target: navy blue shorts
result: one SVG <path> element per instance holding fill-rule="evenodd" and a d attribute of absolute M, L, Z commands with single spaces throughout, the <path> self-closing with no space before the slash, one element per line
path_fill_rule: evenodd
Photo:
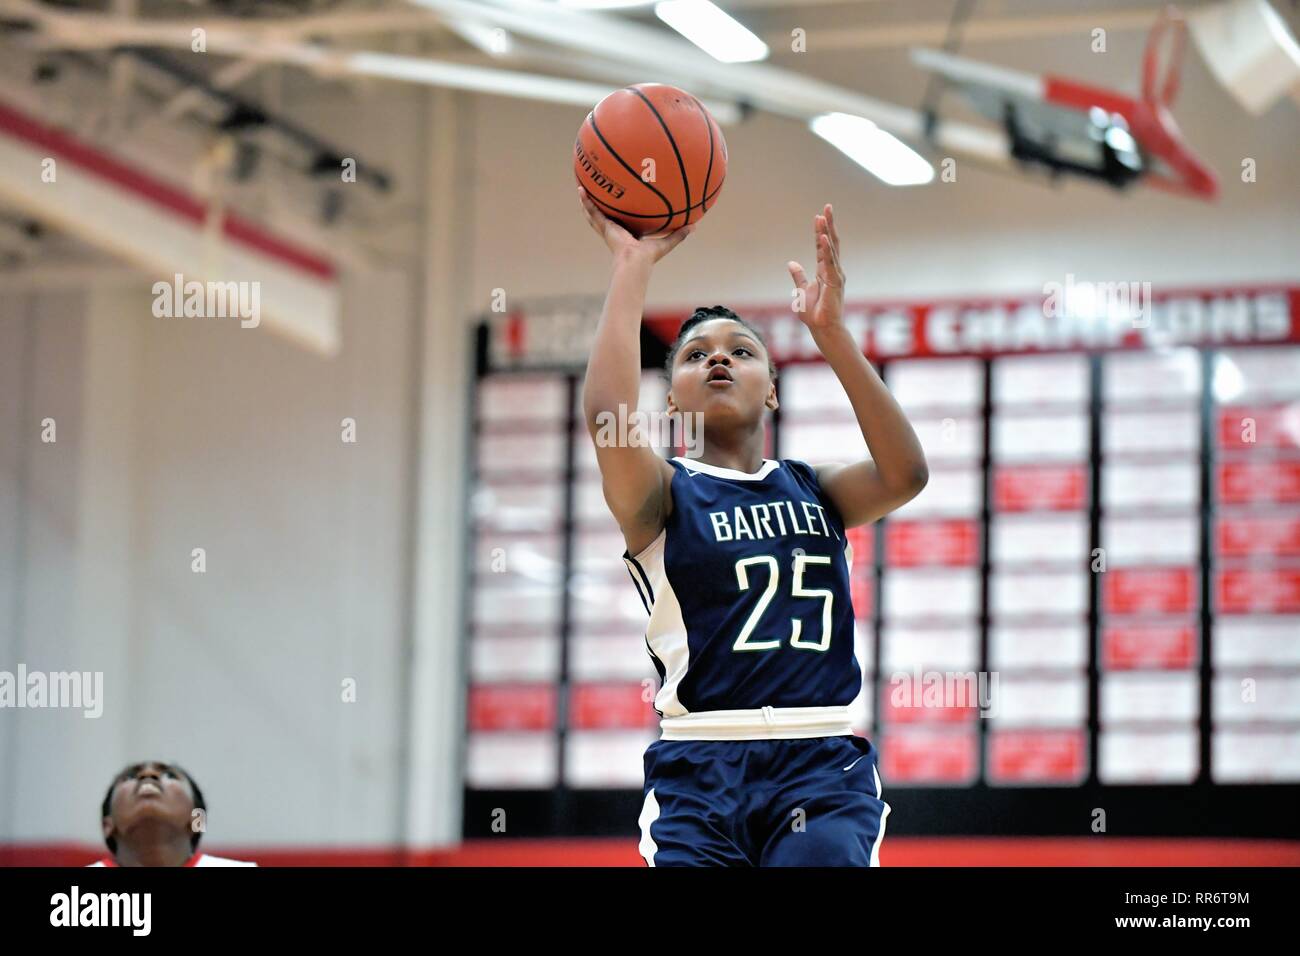
<path fill-rule="evenodd" d="M 828 737 L 724 741 L 656 740 L 645 752 L 640 852 L 649 866 L 877 866 L 889 805 L 882 800 L 876 748 L 864 737 L 843 735 Z"/>

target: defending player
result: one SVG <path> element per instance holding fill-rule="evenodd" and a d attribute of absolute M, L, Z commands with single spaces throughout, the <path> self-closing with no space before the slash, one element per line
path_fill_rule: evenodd
<path fill-rule="evenodd" d="M 90 866 L 199 867 L 224 866 L 253 866 L 257 864 L 213 856 L 197 851 L 204 829 L 195 823 L 206 811 L 206 803 L 199 787 L 181 767 L 159 761 L 147 761 L 125 768 L 112 782 L 102 804 L 102 830 L 110 855 Z"/>
<path fill-rule="evenodd" d="M 795 261 L 787 266 L 804 299 L 800 317 L 847 394 L 872 457 L 851 463 L 811 466 L 798 460 L 765 460 L 764 414 L 778 405 L 774 370 L 760 333 L 733 312 L 720 306 L 697 310 L 684 325 L 669 355 L 669 413 L 702 413 L 703 443 L 699 457 L 665 460 L 648 446 L 601 446 L 599 423 L 636 409 L 641 382 L 639 329 L 652 267 L 696 228 L 637 239 L 601 213 L 580 188 L 585 216 L 613 253 L 613 275 L 586 373 L 583 408 L 596 446 L 605 497 L 628 546 L 623 558 L 651 615 L 645 639 L 662 682 L 655 700 L 663 734 L 646 751 L 640 850 L 649 865 L 876 865 L 887 814 L 872 743 L 853 734 L 847 708 L 861 689 L 861 671 L 853 653 L 853 616 L 849 580 L 851 552 L 844 529 L 877 520 L 915 497 L 929 478 L 916 433 L 843 324 L 843 279 L 831 206 L 813 220 L 818 265 L 812 281 Z"/>

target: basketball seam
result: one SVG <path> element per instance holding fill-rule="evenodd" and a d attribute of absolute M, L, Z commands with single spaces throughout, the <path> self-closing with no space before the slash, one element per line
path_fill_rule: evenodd
<path fill-rule="evenodd" d="M 714 157 L 714 139 L 712 135 L 712 122 L 707 112 L 697 98 L 692 95 L 691 98 L 700 111 L 701 115 L 704 120 L 709 137 L 709 146 L 710 150 L 708 166 L 706 170 L 706 176 L 702 193 L 707 195 L 708 191 L 708 185 L 712 169 Z M 688 210 L 687 218 L 689 222 L 689 210 Z"/>
<path fill-rule="evenodd" d="M 685 191 L 686 207 L 686 217 L 689 222 L 689 212 L 691 208 L 689 178 L 679 150 L 674 138 L 666 123 L 657 109 L 643 93 L 634 87 L 627 87 L 626 90 L 632 92 L 642 100 L 651 111 L 660 125 L 666 136 L 677 160 Z M 668 229 L 676 213 L 668 217 L 664 229 Z"/>
<path fill-rule="evenodd" d="M 622 217 L 643 219 L 660 218 L 663 214 L 641 214 L 624 211 L 615 206 L 604 202 L 600 198 L 589 192 L 588 194 L 593 201 Z M 716 196 L 722 187 L 721 182 L 716 189 L 698 203 L 691 205 L 691 209 L 702 208 Z M 673 218 L 682 212 L 689 214 L 690 209 L 682 211 L 672 211 Z"/>
<path fill-rule="evenodd" d="M 596 124 L 593 111 L 587 116 L 592 129 L 605 148 L 629 174 L 639 180 L 656 195 L 660 198 L 671 213 L 672 209 L 672 202 L 653 185 L 644 181 L 623 159 L 604 137 Z M 636 218 L 650 218 L 649 214 L 642 214 Z M 669 222 L 673 218 L 670 213 Z M 611 210 L 617 207 L 610 206 Z"/>

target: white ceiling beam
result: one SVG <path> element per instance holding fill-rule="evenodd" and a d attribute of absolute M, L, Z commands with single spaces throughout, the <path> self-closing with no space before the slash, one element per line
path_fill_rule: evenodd
<path fill-rule="evenodd" d="M 48 258 L 41 262 L 34 261 L 23 263 L 20 268 L 0 269 L 0 292 L 11 293 L 34 291 L 65 291 L 70 287 L 89 284 L 140 288 L 145 281 L 137 269 L 109 260 L 105 257 L 105 261 L 90 260 L 84 261 L 52 262 Z M 91 254 L 98 255 L 98 250 L 92 249 Z"/>
<path fill-rule="evenodd" d="M 752 103 L 756 108 L 805 122 L 822 113 L 843 112 L 864 117 L 896 135 L 917 141 L 924 137 L 925 120 L 919 111 L 890 103 L 783 68 L 759 63 L 721 63 L 683 39 L 658 28 L 607 15 L 569 9 L 533 0 L 479 0 L 407 0 L 446 16 L 477 20 L 587 55 L 602 56 L 614 49 L 625 63 L 641 67 L 648 76 L 660 77 L 665 63 L 684 76 L 697 95 L 729 96 Z M 992 161 L 1005 161 L 1008 154 L 1006 134 L 999 130 L 948 121 L 936 128 L 935 138 L 939 147 L 972 151 Z"/>
<path fill-rule="evenodd" d="M 183 18 L 153 18 L 135 21 L 139 24 L 189 31 L 195 27 L 253 37 L 274 37 L 287 40 L 309 37 L 343 37 L 356 35 L 421 32 L 443 32 L 447 28 L 429 12 L 404 6 L 363 11 L 349 11 L 280 18 L 252 19 L 224 16 L 204 16 L 197 14 Z M 12 16 L 28 18 L 48 26 L 63 20 L 73 29 L 80 23 L 87 34 L 80 38 L 80 47 L 88 49 L 106 45 L 88 32 L 106 15 L 49 7 L 27 0 L 0 0 L 0 11 Z"/>
<path fill-rule="evenodd" d="M 614 59 L 599 58 L 592 56 L 574 57 L 571 53 L 552 46 L 516 41 L 507 55 L 493 58 L 478 51 L 452 52 L 441 54 L 440 59 L 446 62 L 473 65 L 489 63 L 508 63 L 514 66 L 550 69 L 607 81 L 613 88 L 643 81 L 643 70 Z M 672 83 L 675 74 L 670 68 L 660 72 L 659 80 Z M 728 103 L 724 115 L 740 116 Z"/>
<path fill-rule="evenodd" d="M 200 24 L 209 29 L 291 39 L 447 31 L 453 29 L 425 9 L 401 7 L 327 13 L 287 18 L 252 20 L 230 17 L 204 18 Z M 1153 3 L 1147 7 L 1099 10 L 1084 14 L 1051 14 L 1014 17 L 972 17 L 962 31 L 964 42 L 983 42 L 1060 35 L 1101 25 L 1117 30 L 1144 29 L 1153 21 L 1161 6 Z M 868 49 L 941 44 L 950 28 L 947 19 L 889 25 L 817 29 L 816 49 Z M 885 0 L 731 0 L 722 5 L 732 10 L 825 6 L 835 8 L 864 3 L 879 4 Z M 49 20 L 65 12 L 36 4 L 29 0 L 2 0 L 0 10 Z M 788 44 L 788 33 L 768 32 L 763 39 L 778 50 Z M 94 37 L 84 37 L 84 48 L 96 46 Z M 191 29 L 195 24 L 192 19 L 185 22 Z"/>

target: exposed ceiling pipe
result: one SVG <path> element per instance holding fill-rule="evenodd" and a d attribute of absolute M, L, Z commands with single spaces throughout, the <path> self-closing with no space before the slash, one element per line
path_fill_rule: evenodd
<path fill-rule="evenodd" d="M 292 121 L 267 111 L 254 102 L 212 85 L 200 74 L 175 62 L 171 57 L 153 50 L 128 48 L 131 54 L 150 67 L 167 75 L 191 89 L 200 89 L 207 98 L 216 102 L 225 110 L 225 117 L 219 125 L 228 132 L 265 128 L 273 132 L 304 156 L 305 168 L 301 171 L 311 174 L 326 172 L 336 173 L 341 167 L 343 152 Z M 355 170 L 358 182 L 365 182 L 382 192 L 391 189 L 391 180 L 388 174 L 368 162 L 357 159 Z"/>
<path fill-rule="evenodd" d="M 219 69 L 208 78 L 208 85 L 213 89 L 225 91 L 232 89 L 251 77 L 264 66 L 261 62 L 246 60 L 237 60 Z M 170 98 L 156 114 L 161 120 L 173 120 L 181 117 L 200 106 L 207 93 L 203 86 L 188 85 Z"/>

